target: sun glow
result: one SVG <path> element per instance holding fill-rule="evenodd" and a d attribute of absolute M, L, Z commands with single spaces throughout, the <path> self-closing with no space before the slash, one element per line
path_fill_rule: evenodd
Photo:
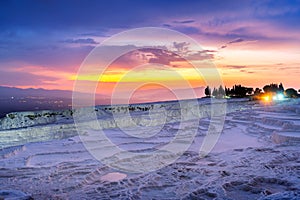
<path fill-rule="evenodd" d="M 263 95 L 263 99 L 265 102 L 269 102 L 270 100 L 270 96 L 269 95 L 265 95 L 264 97 Z"/>

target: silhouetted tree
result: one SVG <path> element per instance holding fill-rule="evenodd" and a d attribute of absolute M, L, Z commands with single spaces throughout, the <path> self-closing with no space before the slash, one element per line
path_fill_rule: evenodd
<path fill-rule="evenodd" d="M 239 85 L 234 85 L 232 89 L 225 87 L 225 90 L 221 84 L 218 89 L 214 87 L 212 93 L 211 90 L 208 86 L 205 89 L 205 95 L 207 96 L 211 95 L 217 98 L 224 98 L 224 96 L 239 97 L 246 97 L 247 95 L 251 95 L 253 92 L 254 91 L 253 88 L 250 88 Z"/>
<path fill-rule="evenodd" d="M 230 95 L 230 89 L 225 86 L 225 95 L 228 96 Z"/>
<path fill-rule="evenodd" d="M 262 90 L 260 88 L 256 88 L 254 92 L 254 95 L 259 95 L 260 94 Z"/>
<path fill-rule="evenodd" d="M 212 94 L 215 98 L 216 97 L 218 96 L 218 92 L 216 88 L 214 88 Z"/>
<path fill-rule="evenodd" d="M 263 91 L 266 93 L 271 92 L 271 87 L 269 85 L 265 85 L 263 88 Z"/>
<path fill-rule="evenodd" d="M 285 96 L 289 98 L 297 98 L 298 96 L 298 94 L 296 90 L 292 88 L 288 88 L 290 89 L 285 90 Z"/>
<path fill-rule="evenodd" d="M 253 88 L 244 88 L 246 89 L 246 93 L 249 95 L 252 95 L 253 91 L 254 91 Z"/>
<path fill-rule="evenodd" d="M 208 85 L 205 89 L 205 95 L 207 96 L 211 96 L 211 90 Z"/>
<path fill-rule="evenodd" d="M 232 92 L 231 92 L 233 96 L 240 97 L 246 97 L 246 95 L 248 91 L 248 90 L 247 88 L 240 85 L 235 85 L 232 90 Z"/>
<path fill-rule="evenodd" d="M 222 85 L 220 85 L 218 91 L 218 97 L 222 98 L 223 97 L 225 96 L 225 90 L 224 90 Z"/>
<path fill-rule="evenodd" d="M 278 87 L 278 92 L 283 93 L 284 92 L 284 88 L 282 83 L 280 83 Z"/>
<path fill-rule="evenodd" d="M 282 93 L 284 90 L 282 83 L 280 83 L 279 87 L 277 84 L 273 84 L 273 83 L 269 85 L 265 85 L 263 88 L 264 92 L 267 93 Z"/>

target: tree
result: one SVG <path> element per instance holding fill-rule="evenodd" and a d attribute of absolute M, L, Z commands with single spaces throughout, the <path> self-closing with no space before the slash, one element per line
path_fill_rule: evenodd
<path fill-rule="evenodd" d="M 271 92 L 271 88 L 270 85 L 266 85 L 263 87 L 263 91 L 266 93 L 267 93 Z"/>
<path fill-rule="evenodd" d="M 284 88 L 282 83 L 280 83 L 278 89 L 279 92 L 282 93 L 284 92 Z"/>
<path fill-rule="evenodd" d="M 225 86 L 225 95 L 228 96 L 230 95 L 230 89 Z"/>
<path fill-rule="evenodd" d="M 282 93 L 284 90 L 282 83 L 280 83 L 279 87 L 277 84 L 273 84 L 273 83 L 269 85 L 265 85 L 263 88 L 264 92 L 267 93 Z"/>
<path fill-rule="evenodd" d="M 290 89 L 285 90 L 285 92 L 284 92 L 286 97 L 291 98 L 297 98 L 298 96 L 298 94 L 296 90 L 292 88 L 288 88 Z"/>
<path fill-rule="evenodd" d="M 247 92 L 247 88 L 240 85 L 235 85 L 233 89 L 233 94 L 238 97 L 246 97 Z"/>
<path fill-rule="evenodd" d="M 256 88 L 254 92 L 254 95 L 259 95 L 260 94 L 262 90 L 260 88 Z"/>
<path fill-rule="evenodd" d="M 218 97 L 222 97 L 221 98 L 225 96 L 225 91 L 222 86 L 223 85 L 220 85 L 218 91 Z"/>
<path fill-rule="evenodd" d="M 234 85 L 232 88 L 232 89 L 225 87 L 225 90 L 224 87 L 221 85 L 217 88 L 214 87 L 212 93 L 211 90 L 208 86 L 205 89 L 205 95 L 207 96 L 211 96 L 211 95 L 217 98 L 224 98 L 224 96 L 239 97 L 244 98 L 242 97 L 247 97 L 247 95 L 252 95 L 254 91 L 253 88 L 250 88 L 239 85 Z M 257 88 L 257 89 L 261 91 L 261 90 Z"/>
<path fill-rule="evenodd" d="M 211 96 L 211 90 L 208 85 L 205 89 L 205 95 L 207 96 Z"/>
<path fill-rule="evenodd" d="M 214 88 L 212 94 L 215 98 L 216 97 L 218 96 L 218 92 L 216 88 Z"/>
<path fill-rule="evenodd" d="M 251 95 L 252 95 L 253 91 L 254 91 L 253 88 L 245 88 L 246 90 L 246 94 Z"/>

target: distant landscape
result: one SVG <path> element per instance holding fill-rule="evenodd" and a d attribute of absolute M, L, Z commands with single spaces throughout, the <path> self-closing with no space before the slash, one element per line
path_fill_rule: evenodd
<path fill-rule="evenodd" d="M 0 94 L 2 94 L 0 97 L 0 118 L 11 112 L 27 111 L 48 110 L 59 110 L 68 109 L 72 108 L 72 91 L 66 90 L 57 90 L 35 89 L 24 89 L 12 87 L 6 87 L 0 86 Z M 136 100 L 132 102 L 135 103 L 165 101 L 176 100 L 175 96 L 171 93 L 165 90 L 160 90 L 152 91 L 148 90 L 146 95 L 137 96 Z M 99 94 L 95 94 L 95 105 L 107 105 L 111 104 L 111 99 L 107 96 Z M 181 89 L 179 90 L 175 90 L 183 96 L 186 96 L 186 99 L 192 99 L 188 91 L 191 89 Z M 196 97 L 200 98 L 204 96 L 204 87 L 197 88 L 193 88 L 196 94 Z M 122 102 L 126 102 L 126 98 L 125 100 L 120 98 L 113 101 L 119 104 L 125 104 Z M 165 98 L 161 99 L 161 94 L 163 94 Z"/>
<path fill-rule="evenodd" d="M 34 89 L 24 89 L 9 87 L 0 87 L 0 94 L 1 92 L 0 101 L 0 117 L 2 117 L 6 114 L 10 112 L 38 110 L 45 110 L 49 109 L 54 110 L 72 108 L 72 92 L 64 90 L 56 90 Z"/>
<path fill-rule="evenodd" d="M 68 109 L 72 108 L 72 91 L 64 90 L 56 90 L 34 89 L 23 89 L 11 87 L 6 87 L 0 86 L 0 93 L 3 94 L 0 98 L 0 118 L 11 112 L 25 111 L 44 110 L 59 110 Z M 259 88 L 246 87 L 241 85 L 235 85 L 231 88 L 220 86 L 217 88 L 211 88 L 208 86 L 204 89 L 198 89 L 194 91 L 201 94 L 196 95 L 201 97 L 219 98 L 251 98 L 252 100 L 256 100 L 265 99 L 267 94 L 269 96 L 273 96 L 276 94 L 282 94 L 286 98 L 298 98 L 300 95 L 297 90 L 293 88 L 289 88 L 285 89 L 282 83 L 278 84 L 270 83 L 272 84 L 266 85 L 261 89 Z M 101 95 L 96 95 L 96 105 L 107 105 L 111 103 L 109 98 Z M 155 99 L 149 99 L 148 103 L 149 102 L 155 102 Z M 170 98 L 166 100 L 177 100 Z M 190 99 L 187 95 L 186 99 Z"/>

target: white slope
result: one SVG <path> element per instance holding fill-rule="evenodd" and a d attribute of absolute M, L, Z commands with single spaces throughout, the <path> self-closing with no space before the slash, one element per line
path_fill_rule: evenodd
<path fill-rule="evenodd" d="M 300 199 L 300 152 L 298 139 L 299 137 L 300 103 L 298 99 L 278 104 L 270 105 L 258 104 L 251 102 L 234 102 L 226 107 L 231 111 L 226 116 L 225 124 L 220 139 L 210 154 L 204 158 L 199 157 L 199 150 L 211 120 L 203 115 L 198 125 L 197 134 L 189 149 L 175 162 L 155 171 L 136 174 L 118 170 L 107 166 L 95 159 L 85 148 L 72 123 L 52 123 L 42 126 L 35 126 L 22 129 L 5 130 L 0 132 L 1 141 L 4 148 L 0 152 L 0 187 L 4 190 L 20 190 L 29 194 L 36 199 L 197 199 L 278 199 L 283 198 Z M 141 126 L 143 129 L 136 129 L 129 126 L 123 129 L 134 135 L 148 134 L 152 137 L 133 137 L 121 131 L 107 119 L 105 123 L 110 124 L 104 131 L 108 138 L 120 148 L 137 154 L 154 151 L 163 147 L 171 141 L 179 127 L 179 122 L 171 119 L 176 119 L 176 105 L 168 105 L 168 113 L 173 113 L 167 123 L 162 127 L 158 120 L 150 127 Z M 132 160 L 125 159 L 120 161 L 125 165 L 134 167 Z M 148 114 L 144 111 L 132 113 L 138 118 Z M 162 130 L 155 135 L 151 135 L 156 129 Z M 86 134 L 92 133 L 94 129 L 88 129 Z M 286 139 L 276 140 L 277 135 Z M 105 112 L 109 117 L 109 111 Z M 92 136 L 89 141 L 93 142 Z"/>

